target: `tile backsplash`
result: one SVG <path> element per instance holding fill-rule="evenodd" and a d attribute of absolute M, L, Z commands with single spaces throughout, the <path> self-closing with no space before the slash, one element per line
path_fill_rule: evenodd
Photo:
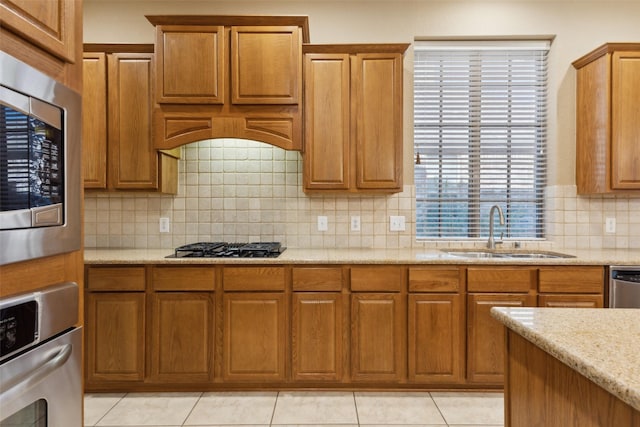
<path fill-rule="evenodd" d="M 199 241 L 279 241 L 292 248 L 391 248 L 462 246 L 460 242 L 415 242 L 415 188 L 407 184 L 401 193 L 390 195 L 308 196 L 302 190 L 302 159 L 300 153 L 287 151 L 258 142 L 233 139 L 215 139 L 187 145 L 182 150 L 182 158 L 179 162 L 179 183 L 177 195 L 123 192 L 117 193 L 85 192 L 85 248 L 171 248 Z M 574 186 L 547 187 L 547 241 L 523 242 L 528 246 L 575 248 L 640 248 L 640 198 L 598 196 L 578 197 Z M 406 232 L 389 231 L 389 218 L 392 214 L 406 217 Z M 322 232 L 317 230 L 317 215 L 327 216 L 329 230 Z M 616 234 L 605 233 L 605 218 L 616 219 Z M 170 233 L 159 233 L 160 217 L 170 218 Z M 361 231 L 350 231 L 350 216 L 360 216 Z"/>

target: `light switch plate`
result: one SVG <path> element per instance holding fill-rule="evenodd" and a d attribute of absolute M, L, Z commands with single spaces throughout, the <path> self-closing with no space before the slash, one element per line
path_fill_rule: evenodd
<path fill-rule="evenodd" d="M 170 219 L 166 217 L 161 217 L 159 220 L 159 232 L 162 233 L 169 233 L 170 231 Z"/>
<path fill-rule="evenodd" d="M 405 231 L 405 217 L 403 216 L 390 216 L 390 231 Z"/>
<path fill-rule="evenodd" d="M 317 219 L 317 227 L 318 231 L 328 231 L 328 220 L 326 216 L 318 216 Z"/>
<path fill-rule="evenodd" d="M 616 231 L 616 218 L 614 217 L 607 217 L 605 221 L 605 232 L 607 233 L 614 234 Z"/>

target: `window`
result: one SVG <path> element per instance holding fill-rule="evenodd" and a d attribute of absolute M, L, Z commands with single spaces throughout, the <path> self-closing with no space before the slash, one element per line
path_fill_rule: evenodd
<path fill-rule="evenodd" d="M 496 204 L 502 208 L 506 222 L 505 227 L 496 226 L 497 237 L 503 231 L 505 238 L 531 239 L 544 238 L 544 189 L 546 181 L 547 56 L 550 40 L 490 41 L 457 41 L 416 41 L 414 47 L 414 130 L 417 239 L 479 239 L 488 236 L 490 207 Z"/>

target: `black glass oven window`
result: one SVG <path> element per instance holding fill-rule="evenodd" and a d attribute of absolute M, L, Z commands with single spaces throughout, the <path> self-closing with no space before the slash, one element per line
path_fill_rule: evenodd
<path fill-rule="evenodd" d="M 6 106 L 0 106 L 0 211 L 10 211 L 62 203 L 64 194 L 63 167 L 63 136 L 61 131 L 34 117 L 29 116 Z"/>
<path fill-rule="evenodd" d="M 37 303 L 34 301 L 28 301 L 17 305 L 4 308 L 0 310 L 0 358 L 30 345 L 36 340 L 38 331 L 37 326 Z"/>
<path fill-rule="evenodd" d="M 0 421 L 0 427 L 47 427 L 47 402 L 43 399 L 39 399 L 7 418 Z M 4 416 L 1 413 L 0 416 Z"/>

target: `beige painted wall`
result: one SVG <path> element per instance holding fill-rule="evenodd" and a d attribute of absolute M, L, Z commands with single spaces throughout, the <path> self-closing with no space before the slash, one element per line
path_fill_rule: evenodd
<path fill-rule="evenodd" d="M 310 0 L 251 1 L 247 0 L 84 0 L 84 42 L 99 43 L 153 43 L 154 31 L 143 15 L 160 14 L 261 14 L 309 15 L 311 43 L 388 42 L 413 42 L 414 37 L 442 36 L 517 35 L 556 34 L 550 55 L 549 100 L 549 185 L 569 185 L 575 183 L 575 71 L 571 65 L 572 61 L 605 42 L 640 41 L 640 0 L 626 1 L 595 1 L 583 0 L 563 1 L 533 0 L 489 1 L 481 0 L 467 1 L 449 0 L 445 1 L 365 0 L 332 1 Z M 405 183 L 413 183 L 412 152 L 412 51 L 410 47 L 404 62 L 405 93 Z"/>

